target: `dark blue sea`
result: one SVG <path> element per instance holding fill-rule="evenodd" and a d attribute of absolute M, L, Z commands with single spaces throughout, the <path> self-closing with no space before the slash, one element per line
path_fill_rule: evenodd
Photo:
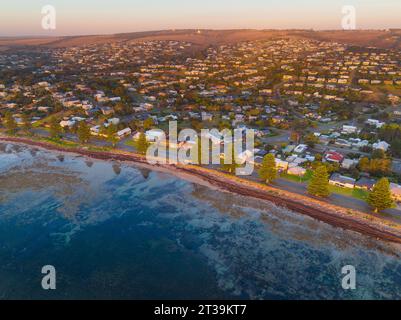
<path fill-rule="evenodd" d="M 350 231 L 345 231 L 269 203 L 219 191 L 188 181 L 173 175 L 127 164 L 90 160 L 79 156 L 54 153 L 21 146 L 2 143 L 0 147 L 0 299 L 401 299 L 401 247 L 375 240 Z M 356 290 L 342 289 L 342 267 L 350 264 L 356 268 Z M 47 264 L 56 268 L 56 290 L 44 290 L 41 285 L 43 275 L 41 270 Z"/>

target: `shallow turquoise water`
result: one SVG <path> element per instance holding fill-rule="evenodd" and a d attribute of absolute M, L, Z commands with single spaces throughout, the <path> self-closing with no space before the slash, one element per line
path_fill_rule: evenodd
<path fill-rule="evenodd" d="M 352 232 L 339 230 L 309 218 L 266 203 L 206 188 L 167 174 L 128 165 L 87 160 L 77 156 L 60 156 L 53 153 L 0 143 L 0 298 L 44 299 L 101 298 L 148 299 L 211 299 L 226 298 L 261 299 L 385 299 L 401 297 L 401 268 L 399 247 L 379 242 Z M 45 265 L 54 265 L 57 271 L 57 290 L 47 292 L 41 288 L 41 268 Z M 357 290 L 343 291 L 341 268 L 346 265 L 354 265 L 357 271 Z"/>

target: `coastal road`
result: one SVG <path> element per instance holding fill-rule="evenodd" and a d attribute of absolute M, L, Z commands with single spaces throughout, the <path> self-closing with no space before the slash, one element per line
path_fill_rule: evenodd
<path fill-rule="evenodd" d="M 364 212 L 373 212 L 369 206 L 365 201 L 358 199 L 339 194 L 331 194 L 327 200 L 322 200 L 329 203 L 351 209 L 358 210 Z M 273 186 L 278 188 L 284 190 L 303 195 L 308 196 L 307 191 L 307 183 L 299 183 L 280 178 L 275 181 Z M 385 210 L 382 214 L 382 216 L 389 220 L 401 223 L 401 210 L 397 208 Z"/>
<path fill-rule="evenodd" d="M 372 212 L 371 210 L 365 201 L 343 195 L 339 194 L 333 194 L 326 200 L 322 200 L 335 205 L 364 212 Z M 305 183 L 291 181 L 279 177 L 272 186 L 285 191 L 289 191 L 298 194 L 308 196 L 307 191 L 307 184 Z M 393 209 L 389 209 L 383 212 L 382 216 L 391 221 L 401 222 L 401 212 L 400 207 Z M 125 138 L 118 143 L 117 148 L 124 151 L 133 152 L 134 148 L 125 144 L 126 140 L 130 138 Z M 260 182 L 256 169 L 251 177 L 243 177 L 253 181 Z M 108 143 L 102 140 L 93 139 L 93 143 L 99 146 L 104 145 L 108 145 Z M 68 134 L 68 140 L 75 141 L 77 140 L 76 136 L 72 134 Z M 220 166 L 208 166 L 211 168 L 218 170 Z"/>

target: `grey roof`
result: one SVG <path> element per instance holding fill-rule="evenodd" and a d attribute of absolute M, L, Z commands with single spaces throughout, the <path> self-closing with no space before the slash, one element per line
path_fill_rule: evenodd
<path fill-rule="evenodd" d="M 357 181 L 355 185 L 359 187 L 364 187 L 373 188 L 376 183 L 376 180 L 367 178 L 365 177 L 363 177 Z"/>
<path fill-rule="evenodd" d="M 331 176 L 330 181 L 333 181 L 341 183 L 349 183 L 354 184 L 356 180 L 352 178 L 343 176 L 337 173 L 336 173 Z"/>

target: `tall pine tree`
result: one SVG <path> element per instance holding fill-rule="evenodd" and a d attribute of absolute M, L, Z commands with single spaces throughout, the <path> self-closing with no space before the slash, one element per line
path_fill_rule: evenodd
<path fill-rule="evenodd" d="M 88 143 L 90 139 L 91 135 L 90 129 L 88 125 L 84 122 L 86 121 L 81 121 L 78 126 L 77 132 L 78 138 L 81 143 Z"/>
<path fill-rule="evenodd" d="M 312 178 L 308 186 L 308 193 L 315 196 L 322 197 L 327 197 L 330 195 L 329 186 L 329 182 L 328 180 L 329 178 L 326 166 L 322 165 L 320 165 L 314 170 Z"/>
<path fill-rule="evenodd" d="M 259 171 L 259 176 L 264 182 L 269 183 L 273 181 L 277 178 L 277 171 L 276 166 L 275 159 L 273 154 L 267 154 L 263 159 L 260 170 Z"/>
<path fill-rule="evenodd" d="M 148 150 L 149 144 L 146 137 L 145 133 L 141 132 L 139 135 L 138 139 L 136 140 L 135 145 L 136 148 L 138 153 L 144 155 L 146 154 L 147 150 Z"/>
<path fill-rule="evenodd" d="M 5 115 L 3 123 L 6 129 L 9 134 L 15 134 L 15 133 L 17 129 L 17 124 L 14 118 L 11 113 L 12 112 L 7 112 Z"/>
<path fill-rule="evenodd" d="M 22 118 L 22 123 L 24 131 L 28 134 L 31 135 L 32 124 L 28 116 L 29 115 L 23 114 L 21 118 Z"/>
<path fill-rule="evenodd" d="M 52 117 L 50 120 L 50 135 L 52 139 L 58 139 L 61 137 L 62 133 L 62 128 L 59 123 L 59 122 L 56 117 Z"/>
<path fill-rule="evenodd" d="M 372 206 L 374 209 L 376 213 L 381 211 L 392 207 L 394 203 L 392 197 L 391 193 L 389 180 L 386 178 L 382 178 L 377 182 L 372 191 L 369 195 L 367 200 L 368 204 Z"/>
<path fill-rule="evenodd" d="M 115 147 L 117 144 L 119 140 L 117 136 L 117 132 L 118 132 L 117 126 L 113 124 L 109 124 L 107 128 L 105 128 L 106 138 L 112 145 L 112 147 Z"/>

